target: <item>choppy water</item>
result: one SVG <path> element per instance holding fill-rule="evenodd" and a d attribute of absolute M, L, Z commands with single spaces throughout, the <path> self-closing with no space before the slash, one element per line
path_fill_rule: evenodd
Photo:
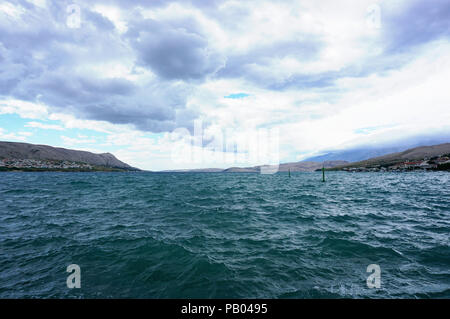
<path fill-rule="evenodd" d="M 6 298 L 84 298 L 111 297 L 128 298 L 304 298 L 377 297 L 450 298 L 450 174 L 445 172 L 427 173 L 356 173 L 328 173 L 326 184 L 321 182 L 321 173 L 293 173 L 290 179 L 284 174 L 268 175 L 242 174 L 58 173 L 0 173 L 0 298 Z M 66 285 L 66 266 L 73 263 L 81 267 L 81 289 L 68 289 Z M 369 289 L 366 284 L 368 264 L 378 264 L 381 269 L 381 289 Z"/>

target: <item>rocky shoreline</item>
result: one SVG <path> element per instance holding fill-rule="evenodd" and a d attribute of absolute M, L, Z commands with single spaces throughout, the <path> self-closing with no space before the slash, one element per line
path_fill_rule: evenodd
<path fill-rule="evenodd" d="M 96 166 L 85 163 L 66 161 L 45 160 L 23 159 L 0 159 L 0 172 L 11 171 L 36 172 L 53 171 L 82 172 L 105 171 L 128 171 L 127 169 L 119 168 L 115 168 L 103 166 Z"/>

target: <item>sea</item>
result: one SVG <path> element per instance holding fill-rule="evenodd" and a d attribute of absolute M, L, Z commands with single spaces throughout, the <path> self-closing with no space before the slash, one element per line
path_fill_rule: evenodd
<path fill-rule="evenodd" d="M 450 298 L 450 172 L 361 173 L 326 172 L 326 182 L 322 182 L 322 172 L 263 175 L 252 173 L 166 173 L 132 172 L 127 173 L 3 172 L 0 176 L 0 298 Z M 77 281 L 80 288 L 70 286 Z"/>

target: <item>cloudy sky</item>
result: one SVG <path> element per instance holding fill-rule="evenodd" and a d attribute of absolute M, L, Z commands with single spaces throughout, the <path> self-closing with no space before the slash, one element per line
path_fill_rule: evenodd
<path fill-rule="evenodd" d="M 131 165 L 150 170 L 202 167 L 229 167 L 230 163 L 205 156 L 201 161 L 174 160 L 174 150 L 180 150 L 184 142 L 208 150 L 208 144 L 222 134 L 228 143 L 241 142 L 256 132 L 276 129 L 279 138 L 277 151 L 282 162 L 299 160 L 326 150 L 343 149 L 363 145 L 379 145 L 394 140 L 425 134 L 439 134 L 450 131 L 450 4 L 449 0 L 349 1 L 345 0 L 303 1 L 229 1 L 211 0 L 171 1 L 167 0 L 126 1 L 2 0 L 0 4 L 0 140 L 29 142 L 97 152 L 110 152 Z M 195 122 L 201 124 L 203 143 L 172 132 L 194 132 Z M 256 164 L 244 158 L 241 164 Z"/>

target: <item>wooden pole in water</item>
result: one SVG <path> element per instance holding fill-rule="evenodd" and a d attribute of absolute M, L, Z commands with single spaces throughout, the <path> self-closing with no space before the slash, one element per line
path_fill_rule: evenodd
<path fill-rule="evenodd" d="M 290 167 L 289 170 L 289 179 L 291 176 Z"/>
<path fill-rule="evenodd" d="M 322 182 L 325 182 L 325 170 L 323 165 L 322 169 L 323 177 Z"/>

